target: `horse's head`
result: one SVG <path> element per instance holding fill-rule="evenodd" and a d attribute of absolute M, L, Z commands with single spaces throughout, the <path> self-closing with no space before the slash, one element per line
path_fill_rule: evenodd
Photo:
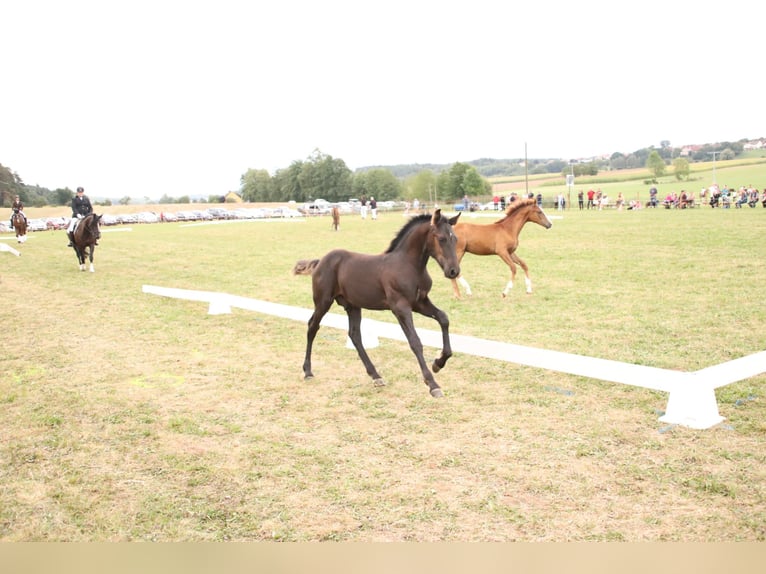
<path fill-rule="evenodd" d="M 429 244 L 429 255 L 435 259 L 442 269 L 446 277 L 452 279 L 457 278 L 460 274 L 459 260 L 457 256 L 456 247 L 457 238 L 453 231 L 453 227 L 459 219 L 460 213 L 450 219 L 442 216 L 440 209 L 436 209 L 433 214 L 431 219 L 428 244 Z"/>
<path fill-rule="evenodd" d="M 538 224 L 548 229 L 553 225 L 541 207 L 534 202 L 529 210 L 527 221 L 533 222 Z"/>
<path fill-rule="evenodd" d="M 93 213 L 90 220 L 89 225 L 92 232 L 100 239 L 100 223 L 103 215 L 97 215 Z"/>
<path fill-rule="evenodd" d="M 101 238 L 100 227 L 100 222 L 103 215 L 96 215 L 94 212 L 84 217 L 76 229 L 82 228 L 82 239 L 86 241 L 95 241 Z M 77 230 L 74 236 L 78 235 Z"/>

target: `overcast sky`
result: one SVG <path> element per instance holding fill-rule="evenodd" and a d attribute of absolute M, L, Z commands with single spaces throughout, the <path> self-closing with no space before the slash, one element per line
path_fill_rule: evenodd
<path fill-rule="evenodd" d="M 546 2 L 468 1 L 259 0 L 165 1 L 4 0 L 0 33 L 0 163 L 18 173 L 25 183 L 51 188 L 84 186 L 89 196 L 148 197 L 222 194 L 239 188 L 240 176 L 250 168 L 274 171 L 309 157 L 315 149 L 345 161 L 349 168 L 406 163 L 448 163 L 483 158 L 513 158 L 527 156 L 572 158 L 619 151 L 627 153 L 668 139 L 674 146 L 766 136 L 763 24 L 755 2 L 742 0 L 708 3 L 682 0 Z"/>

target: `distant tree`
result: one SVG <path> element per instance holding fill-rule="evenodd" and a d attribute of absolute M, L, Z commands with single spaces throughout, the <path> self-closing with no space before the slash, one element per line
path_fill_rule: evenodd
<path fill-rule="evenodd" d="M 665 174 L 666 165 L 665 162 L 660 155 L 657 150 L 653 150 L 649 155 L 646 161 L 646 168 L 653 174 L 655 178 L 659 178 Z"/>
<path fill-rule="evenodd" d="M 131 200 L 130 196 L 123 196 L 119 201 L 120 205 L 127 205 L 129 204 Z"/>
<path fill-rule="evenodd" d="M 568 166 L 568 162 L 564 160 L 550 160 L 544 164 L 546 174 L 547 173 L 559 173 Z M 533 172 L 538 173 L 536 170 Z"/>
<path fill-rule="evenodd" d="M 354 174 L 352 185 L 352 192 L 354 196 L 358 197 L 364 194 L 368 197 L 373 196 L 379 201 L 392 200 L 401 198 L 403 190 L 403 185 L 393 174 L 390 170 L 382 168 L 375 168 L 368 171 Z"/>
<path fill-rule="evenodd" d="M 729 160 L 735 159 L 736 155 L 735 151 L 730 147 L 726 148 L 720 152 L 719 158 L 724 161 Z"/>
<path fill-rule="evenodd" d="M 263 169 L 258 170 L 254 169 L 250 169 L 240 177 L 241 182 L 240 193 L 244 201 L 251 202 L 264 202 L 279 201 L 282 199 L 277 197 L 275 183 L 267 170 Z"/>
<path fill-rule="evenodd" d="M 70 189 L 66 188 L 58 188 L 54 190 L 52 196 L 54 201 L 53 205 L 70 205 L 72 199 L 74 194 Z"/>
<path fill-rule="evenodd" d="M 274 176 L 274 182 L 275 196 L 280 201 L 285 201 L 294 200 L 297 202 L 305 202 L 310 198 L 302 188 L 299 177 L 302 171 L 304 163 L 296 159 L 288 168 L 277 170 Z"/>
<path fill-rule="evenodd" d="M 431 196 L 436 187 L 436 176 L 432 170 L 427 169 L 421 171 L 414 175 L 407 178 L 404 185 L 403 197 L 409 200 L 420 199 L 418 200 L 423 201 Z"/>
<path fill-rule="evenodd" d="M 448 171 L 440 174 L 437 181 L 438 197 L 440 201 L 458 200 L 463 198 L 466 194 L 470 197 L 476 197 L 489 193 L 491 186 L 481 176 L 474 167 L 464 163 L 456 162 Z"/>
<path fill-rule="evenodd" d="M 298 179 L 302 192 L 306 195 L 306 199 L 312 199 L 323 198 L 329 201 L 340 201 L 348 198 L 352 188 L 352 173 L 343 160 L 334 158 L 315 149 L 313 153 L 303 165 L 298 175 Z"/>
<path fill-rule="evenodd" d="M 616 153 L 611 156 L 609 161 L 609 165 L 610 169 L 614 170 L 618 170 L 625 169 L 627 165 L 627 160 L 626 156 L 620 153 Z"/>
<path fill-rule="evenodd" d="M 28 201 L 25 193 L 23 183 L 17 173 L 13 172 L 9 169 L 0 164 L 0 203 L 5 207 L 9 207 L 13 202 L 13 197 L 18 194 L 24 203 Z"/>
<path fill-rule="evenodd" d="M 463 186 L 465 193 L 471 198 L 476 198 L 491 193 L 491 184 L 479 174 L 475 168 L 471 167 L 465 174 L 463 180 Z"/>
<path fill-rule="evenodd" d="M 562 169 L 561 173 L 565 175 L 573 172 L 575 176 L 593 176 L 597 175 L 599 171 L 598 166 L 595 162 L 590 162 L 586 163 L 575 163 L 569 167 L 569 165 Z"/>
<path fill-rule="evenodd" d="M 688 160 L 680 157 L 673 160 L 674 174 L 677 180 L 688 179 L 690 172 L 690 168 Z"/>

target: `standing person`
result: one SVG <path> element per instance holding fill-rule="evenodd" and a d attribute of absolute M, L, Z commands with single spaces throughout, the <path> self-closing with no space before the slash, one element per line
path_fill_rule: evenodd
<path fill-rule="evenodd" d="M 15 195 L 14 200 L 12 206 L 12 214 L 10 220 L 10 227 L 13 228 L 13 214 L 17 213 L 21 213 L 21 214 L 24 219 L 25 223 L 28 223 L 27 217 L 23 212 L 24 206 L 21 200 L 19 195 Z"/>
<path fill-rule="evenodd" d="M 542 194 L 538 192 L 537 196 L 536 197 L 536 203 L 538 207 L 542 208 L 543 202 L 543 198 Z"/>
<path fill-rule="evenodd" d="M 594 207 L 594 199 L 595 193 L 593 189 L 591 187 L 587 193 L 587 199 L 588 197 L 587 205 L 587 209 L 590 209 Z"/>
<path fill-rule="evenodd" d="M 377 217 L 377 203 L 373 195 L 372 197 L 371 195 L 369 204 L 370 204 L 371 219 L 376 221 Z"/>
<path fill-rule="evenodd" d="M 77 187 L 76 194 L 71 203 L 72 214 L 67 231 L 69 242 L 68 247 L 72 247 L 74 243 L 74 239 L 73 232 L 79 219 L 81 219 L 93 212 L 93 208 L 89 199 L 84 193 L 84 187 Z"/>
<path fill-rule="evenodd" d="M 360 199 L 360 214 L 362 219 L 366 219 L 367 213 L 367 199 L 365 195 L 362 195 Z"/>
<path fill-rule="evenodd" d="M 469 198 L 466 193 L 463 198 L 464 211 L 469 211 L 470 202 Z"/>
<path fill-rule="evenodd" d="M 580 210 L 583 210 L 584 206 L 584 193 L 581 189 L 578 193 L 578 205 Z"/>
<path fill-rule="evenodd" d="M 656 208 L 658 204 L 658 191 L 656 187 L 657 186 L 652 186 L 649 191 L 649 193 L 650 197 L 648 206 Z"/>
<path fill-rule="evenodd" d="M 495 211 L 499 210 L 499 202 L 500 200 L 498 195 L 494 195 L 493 199 L 494 209 Z"/>
<path fill-rule="evenodd" d="M 620 191 L 617 196 L 616 205 L 618 211 L 621 211 L 623 207 L 624 201 L 624 197 L 622 192 Z"/>
<path fill-rule="evenodd" d="M 413 202 L 413 209 L 415 214 L 418 215 L 420 214 L 420 203 L 418 199 L 419 198 L 415 198 Z"/>

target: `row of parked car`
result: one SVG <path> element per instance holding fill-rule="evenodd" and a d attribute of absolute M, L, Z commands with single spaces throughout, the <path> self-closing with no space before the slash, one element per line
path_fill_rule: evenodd
<path fill-rule="evenodd" d="M 231 220 L 273 218 L 286 218 L 303 217 L 302 213 L 295 209 L 285 207 L 267 208 L 246 208 L 230 209 L 219 207 L 213 207 L 205 210 L 183 210 L 175 212 L 167 211 L 160 212 L 144 211 L 136 213 L 117 214 L 115 215 L 106 213 L 102 215 L 101 224 L 105 226 L 128 224 L 157 223 L 161 222 Z M 59 229 L 64 229 L 69 225 L 70 217 L 49 217 L 45 218 L 28 218 L 28 231 L 32 232 Z M 9 221 L 0 221 L 0 232 L 11 232 L 12 228 Z"/>
<path fill-rule="evenodd" d="M 182 210 L 174 212 L 168 211 L 159 212 L 147 211 L 114 215 L 106 213 L 102 215 L 101 224 L 105 226 L 166 222 L 187 222 L 222 220 L 234 220 L 276 218 L 292 218 L 316 215 L 325 215 L 330 213 L 332 207 L 338 207 L 342 214 L 358 213 L 360 209 L 359 201 L 355 200 L 333 203 L 320 199 L 296 207 L 254 208 L 240 208 L 212 207 L 202 210 Z M 70 217 L 28 218 L 28 231 L 41 231 L 55 229 L 65 229 L 69 224 Z M 380 210 L 392 210 L 399 206 L 391 200 L 377 203 Z M 0 222 L 0 232 L 12 232 L 9 222 Z"/>

